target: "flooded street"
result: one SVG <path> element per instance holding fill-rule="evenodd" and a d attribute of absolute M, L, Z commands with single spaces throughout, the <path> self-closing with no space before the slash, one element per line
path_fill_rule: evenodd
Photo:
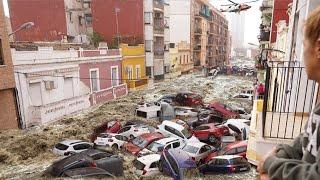
<path fill-rule="evenodd" d="M 241 91 L 253 88 L 253 79 L 246 77 L 221 75 L 214 78 L 210 77 L 206 78 L 199 75 L 186 75 L 171 81 L 156 83 L 153 88 L 131 92 L 125 97 L 107 103 L 98 107 L 95 107 L 85 111 L 74 114 L 50 125 L 33 127 L 27 130 L 13 130 L 0 132 L 0 167 L 1 171 L 0 175 L 0 179 L 26 179 L 43 178 L 43 172 L 51 163 L 59 158 L 51 152 L 52 147 L 61 140 L 68 139 L 80 139 L 88 141 L 88 137 L 94 127 L 99 125 L 103 122 L 113 119 L 116 119 L 123 123 L 134 118 L 139 119 L 133 115 L 137 104 L 143 96 L 146 101 L 153 101 L 160 97 L 161 95 L 180 91 L 192 91 L 198 93 L 203 96 L 206 104 L 213 101 L 217 101 L 235 104 L 244 108 L 250 111 L 251 105 L 251 101 L 236 101 L 231 98 Z M 231 179 L 257 179 L 257 174 L 254 167 L 248 172 L 239 174 L 227 175 L 218 175 L 189 178 L 192 179 Z M 119 179 L 139 179 L 130 172 L 131 164 L 133 157 L 121 154 L 125 160 L 124 164 L 125 176 Z M 142 120 L 151 125 L 156 125 L 157 121 L 147 120 Z M 161 175 L 151 179 L 167 179 L 169 178 Z"/>

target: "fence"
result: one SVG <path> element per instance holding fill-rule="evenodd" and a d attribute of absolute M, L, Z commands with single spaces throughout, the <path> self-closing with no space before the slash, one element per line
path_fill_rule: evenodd
<path fill-rule="evenodd" d="M 265 94 L 264 99 L 262 120 L 263 122 L 263 136 L 267 138 L 271 138 L 292 139 L 298 135 L 304 130 L 304 126 L 308 119 L 313 107 L 319 98 L 317 96 L 319 88 L 315 81 L 308 80 L 304 67 L 298 62 L 269 61 L 266 67 L 266 75 Z"/>

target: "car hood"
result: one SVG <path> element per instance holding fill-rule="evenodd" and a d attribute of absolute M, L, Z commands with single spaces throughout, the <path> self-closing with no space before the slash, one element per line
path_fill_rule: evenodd
<path fill-rule="evenodd" d="M 141 148 L 131 143 L 128 143 L 124 145 L 125 150 L 133 154 L 137 154 L 141 149 Z"/>
<path fill-rule="evenodd" d="M 186 140 L 190 143 L 191 142 L 200 142 L 198 138 L 193 135 L 191 138 L 190 138 Z"/>

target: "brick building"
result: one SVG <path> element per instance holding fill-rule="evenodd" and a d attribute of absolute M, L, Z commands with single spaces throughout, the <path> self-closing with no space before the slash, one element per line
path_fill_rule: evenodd
<path fill-rule="evenodd" d="M 0 129 L 10 129 L 19 127 L 15 96 L 15 84 L 13 67 L 10 50 L 8 36 L 7 28 L 4 14 L 2 0 L 0 3 L 0 76 L 0 115 Z"/>

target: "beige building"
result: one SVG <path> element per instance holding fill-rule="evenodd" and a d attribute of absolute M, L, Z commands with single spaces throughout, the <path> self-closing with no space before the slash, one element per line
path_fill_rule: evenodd
<path fill-rule="evenodd" d="M 190 72 L 193 71 L 194 67 L 194 63 L 191 58 L 190 44 L 184 41 L 182 41 L 182 42 L 178 44 L 178 63 L 180 67 L 182 75 Z"/>

